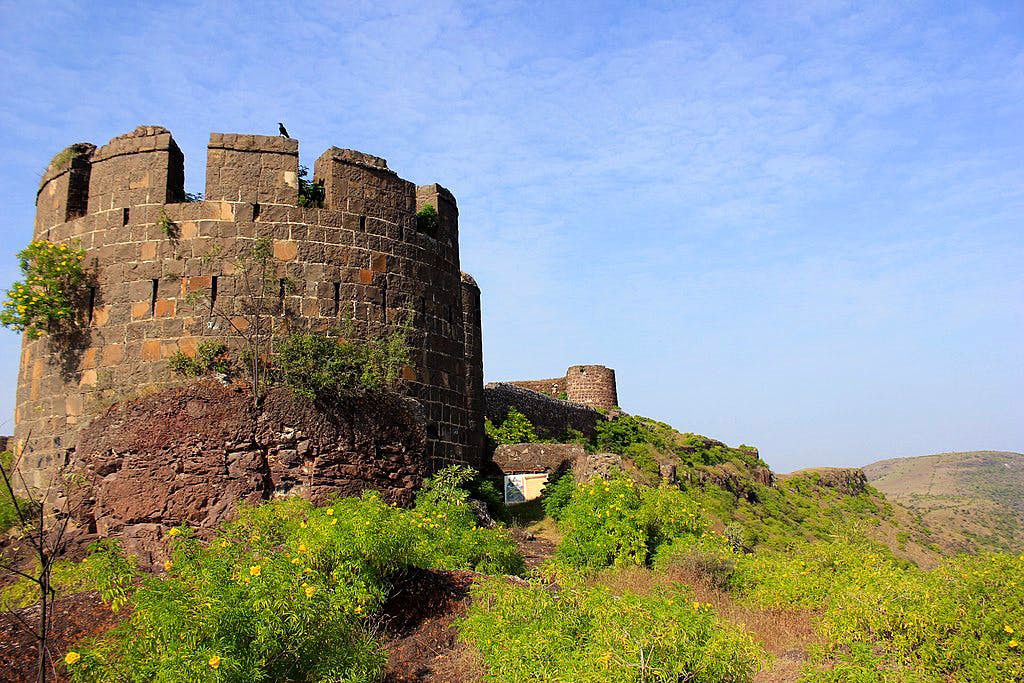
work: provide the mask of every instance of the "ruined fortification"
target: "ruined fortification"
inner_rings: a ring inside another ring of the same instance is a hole
[[[578,365],[569,367],[564,377],[549,379],[517,381],[511,381],[507,383],[554,397],[600,409],[608,409],[618,406],[615,371],[602,365]]]
[[[322,208],[299,206],[298,141],[291,138],[212,133],[209,140],[204,200],[186,202],[183,154],[166,128],[145,126],[113,139],[106,146],[75,145],[46,170],[38,194],[34,238],[77,245],[86,251],[84,265],[91,278],[80,332],[71,338],[24,339],[17,394],[15,440],[25,451],[25,463],[37,486],[68,456],[80,427],[115,402],[180,382],[167,368],[167,359],[179,350],[191,356],[203,338],[233,340],[231,325],[213,310],[230,310],[240,284],[232,266],[261,238],[270,238],[281,281],[279,311],[299,326],[324,330],[350,320],[357,335],[381,334],[407,321],[413,361],[403,372],[402,392],[419,401],[426,416],[427,455],[435,466],[447,462],[478,463],[482,446],[483,394],[479,288],[471,277],[460,272],[457,205],[452,193],[437,184],[416,187],[388,168],[385,159],[333,146],[316,159],[313,179],[326,190]],[[415,213],[429,203],[437,210],[437,221],[418,227]]]

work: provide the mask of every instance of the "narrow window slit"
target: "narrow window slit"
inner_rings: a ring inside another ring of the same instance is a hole
[[[254,222],[259,218],[261,211],[261,205],[257,202],[252,204],[252,213]]]
[[[341,282],[334,282],[333,285],[334,298],[333,305],[333,315],[336,317],[340,314],[340,296]]]
[[[158,288],[159,280],[155,278],[151,280],[151,315],[155,316],[155,312],[158,295]]]
[[[126,207],[122,209],[122,225],[124,226],[128,225],[130,216],[130,209]]]
[[[285,309],[285,303],[286,281],[283,277],[279,281],[279,299],[280,309],[283,313]]]
[[[359,230],[365,232],[366,228],[366,216],[362,215],[359,218]]]
[[[218,291],[218,276],[212,276],[211,281],[211,293],[210,297],[211,307],[211,313],[214,311],[216,303]]]
[[[96,296],[96,287],[94,286],[89,287],[88,308],[88,324],[93,324],[95,306]]]

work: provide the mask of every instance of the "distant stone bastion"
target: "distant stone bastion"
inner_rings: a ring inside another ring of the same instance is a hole
[[[358,336],[381,334],[408,324],[412,361],[402,374],[401,391],[421,403],[426,420],[427,453],[433,467],[452,462],[479,464],[483,440],[483,383],[479,287],[460,269],[458,211],[454,195],[438,184],[415,186],[390,170],[383,158],[332,146],[316,160],[312,180],[325,188],[322,206],[300,206],[298,141],[287,137],[211,133],[207,153],[205,196],[198,202],[185,194],[184,156],[167,129],[145,125],[100,147],[80,142],[56,156],[40,183],[33,237],[83,248],[90,285],[82,309],[82,325],[72,338],[23,339],[15,416],[15,448],[22,450],[30,485],[44,486],[49,474],[68,460],[81,427],[116,402],[183,382],[168,369],[167,358],[180,351],[192,356],[203,338],[216,338],[237,348],[241,341],[229,323],[244,294],[234,266],[261,239],[270,240],[281,286],[277,303],[280,315],[299,328],[326,330],[347,321]],[[417,212],[430,204],[436,211],[436,221],[417,221]]]

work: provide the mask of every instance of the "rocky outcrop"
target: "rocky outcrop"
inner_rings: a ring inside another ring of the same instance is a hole
[[[572,429],[583,433],[588,439],[594,437],[596,424],[607,419],[605,415],[588,406],[558,399],[527,389],[507,383],[490,383],[484,387],[485,416],[496,423],[503,422],[508,412],[509,408],[513,407],[528,418],[540,438],[561,439],[566,436],[567,430]]]
[[[203,532],[220,524],[241,502],[256,503],[276,495],[298,494],[320,503],[332,494],[356,495],[365,489],[377,489],[389,502],[408,503],[428,472],[424,419],[416,401],[390,394],[357,395],[330,406],[317,405],[282,388],[270,391],[257,411],[247,390],[206,381],[164,391],[113,406],[84,429],[70,465],[67,494],[76,523],[103,536],[118,536],[129,551],[137,553],[144,562],[158,559],[163,545],[158,541],[171,526],[188,523]]]

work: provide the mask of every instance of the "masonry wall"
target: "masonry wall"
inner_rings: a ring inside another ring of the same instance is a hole
[[[234,266],[259,238],[270,238],[284,287],[279,313],[297,326],[326,330],[349,320],[356,335],[381,334],[407,324],[413,361],[403,374],[403,392],[419,401],[425,411],[429,458],[433,464],[478,461],[476,425],[483,417],[472,418],[467,382],[483,372],[466,364],[480,362],[478,326],[467,356],[463,284],[459,269],[457,211],[453,195],[438,184],[418,187],[398,177],[381,158],[332,147],[316,161],[314,177],[326,186],[324,208],[297,207],[298,142],[287,138],[213,133],[210,138],[205,201],[184,203],[183,156],[166,128],[141,127],[58,168],[48,169],[38,194],[35,237],[76,244],[86,251],[85,265],[92,278],[81,333],[58,344],[54,338],[24,339],[18,386],[15,440],[27,449],[26,460],[39,486],[75,445],[78,428],[114,402],[181,382],[167,367],[167,359],[178,350],[191,354],[205,337],[241,344],[227,319],[241,325],[241,280]],[[417,231],[415,210],[431,201],[441,216],[435,235]],[[88,167],[88,188],[84,216],[68,209],[81,182],[83,165]]]
[[[595,436],[595,425],[607,419],[604,415],[591,407],[558,399],[509,383],[489,383],[484,388],[485,416],[496,423],[504,421],[510,408],[514,408],[527,417],[535,429],[539,438],[560,440],[565,437],[569,428],[581,432],[588,438]]]
[[[564,377],[538,380],[514,381],[506,383],[546,395],[597,408],[606,409],[618,406],[617,390],[614,370],[600,365],[578,365],[569,367]]]

